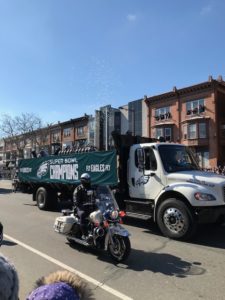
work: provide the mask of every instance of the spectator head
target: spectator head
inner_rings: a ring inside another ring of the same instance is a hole
[[[50,274],[46,276],[42,277],[36,281],[35,288],[29,295],[25,300],[55,300],[53,299],[62,300],[66,300],[64,299],[73,300],[84,300],[82,299],[89,300],[94,299],[90,290],[87,286],[78,275],[72,273],[65,270],[57,271]]]
[[[64,299],[71,300],[80,300],[80,298],[77,292],[68,284],[64,282],[56,282],[49,284],[43,285],[37,288],[28,296],[27,300],[49,300],[53,299],[64,300]]]
[[[17,272],[13,264],[5,257],[1,254],[0,255],[0,299],[3,300],[18,300],[19,286],[19,281]]]

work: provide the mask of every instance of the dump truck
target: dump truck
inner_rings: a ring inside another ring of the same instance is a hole
[[[59,200],[60,201],[72,201],[74,189],[80,183],[79,179],[82,173],[90,172],[93,185],[107,185],[111,186],[117,184],[116,165],[116,151],[95,151],[93,152],[88,152],[52,155],[42,157],[26,159],[21,159],[18,164],[18,180],[17,184],[20,190],[25,193],[29,193],[33,195],[33,200],[37,202],[37,206],[42,210],[49,210],[55,208]]]
[[[79,182],[79,176],[84,172],[90,173],[93,184],[105,184],[110,186],[114,191],[115,196],[120,208],[125,211],[128,216],[153,220],[164,235],[172,239],[183,240],[190,239],[196,231],[199,223],[222,223],[225,219],[225,177],[213,173],[201,171],[195,156],[189,147],[178,143],[164,142],[149,138],[113,133],[115,150],[109,151],[99,151],[87,153],[53,156],[35,159],[21,160],[19,164],[19,178],[22,189],[33,194],[33,200],[36,200],[40,209],[47,209],[55,205],[55,198],[71,198],[75,187]]]

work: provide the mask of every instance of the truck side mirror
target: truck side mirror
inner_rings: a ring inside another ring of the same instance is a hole
[[[140,149],[137,149],[137,155],[138,163],[138,167],[139,171],[144,171],[145,163],[145,153],[143,149],[142,148],[138,148]]]

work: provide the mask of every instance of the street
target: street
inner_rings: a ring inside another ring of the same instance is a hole
[[[37,208],[36,203],[32,201],[32,195],[11,192],[10,182],[0,180],[0,220],[4,227],[4,237],[3,244],[0,250],[3,254],[10,258],[15,265],[19,274],[20,282],[20,299],[24,299],[32,289],[36,280],[40,277],[58,269],[66,269],[78,273],[89,285],[93,292],[95,298],[100,300],[107,299],[154,299],[158,300],[165,299],[214,299],[224,300],[225,248],[225,226],[201,226],[196,237],[190,242],[179,242],[163,237],[159,232],[155,225],[149,222],[140,220],[126,219],[124,225],[131,234],[131,253],[126,262],[116,265],[106,253],[92,250],[79,246],[70,247],[65,237],[54,232],[53,226],[55,218],[60,215],[60,211],[42,211]]]

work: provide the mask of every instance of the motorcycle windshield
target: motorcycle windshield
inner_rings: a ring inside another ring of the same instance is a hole
[[[108,186],[98,186],[96,189],[96,204],[101,211],[105,211],[108,209],[115,210],[119,210],[119,208],[114,196],[114,195]]]

